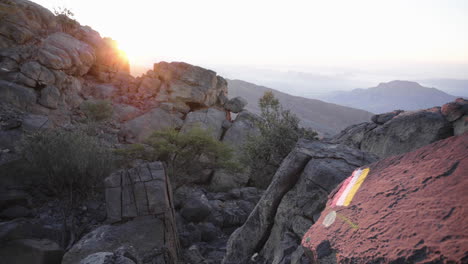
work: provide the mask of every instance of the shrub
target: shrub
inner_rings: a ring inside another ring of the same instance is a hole
[[[74,13],[69,9],[65,7],[56,7],[53,12],[55,16],[56,15],[58,23],[62,26],[62,30],[65,32],[69,32],[74,30],[79,24],[74,18]]]
[[[241,170],[239,165],[233,158],[233,153],[232,149],[223,143],[213,138],[209,132],[199,127],[195,127],[188,131],[183,133],[173,128],[169,128],[164,130],[154,132],[143,144],[134,144],[127,149],[118,151],[119,154],[126,156],[127,159],[140,159],[152,161],[160,160],[164,162],[169,169],[169,173],[177,185],[190,182],[194,180],[192,175],[200,173],[205,170],[223,169],[229,171],[236,172]]]
[[[109,149],[105,147],[94,137],[88,135],[81,129],[74,131],[67,131],[63,129],[56,129],[52,130],[44,130],[25,136],[21,145],[21,150],[25,157],[35,169],[41,172],[47,177],[46,186],[54,194],[59,197],[69,198],[72,205],[74,200],[84,198],[94,193],[96,187],[112,170],[114,161],[112,153]]]
[[[261,110],[261,117],[256,123],[260,131],[260,136],[249,137],[244,147],[244,154],[242,160],[251,170],[251,184],[261,188],[266,188],[270,183],[272,178],[282,161],[294,147],[299,138],[316,139],[317,133],[309,129],[306,129],[299,126],[299,119],[292,113],[288,110],[284,110],[278,100],[271,91],[267,91],[259,101],[259,106]]]
[[[90,122],[99,122],[107,120],[111,118],[113,113],[113,109],[112,105],[109,101],[105,100],[97,100],[93,101],[87,101],[83,103],[82,107],[81,107]]]

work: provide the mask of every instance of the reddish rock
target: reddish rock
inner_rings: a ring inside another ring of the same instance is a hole
[[[333,193],[330,198],[326,208],[319,219],[309,230],[303,238],[302,244],[312,263],[468,263],[468,151],[468,132],[461,135],[440,141],[406,154],[388,158],[370,165],[370,172],[348,206],[336,206],[332,208]],[[329,226],[325,228],[324,221],[327,218]]]

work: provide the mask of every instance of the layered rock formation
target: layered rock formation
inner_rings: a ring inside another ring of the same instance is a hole
[[[381,157],[387,157],[408,152],[434,142],[454,135],[458,135],[467,131],[466,126],[466,121],[468,113],[468,100],[460,98],[455,101],[444,105],[441,107],[436,107],[424,110],[406,112],[399,110],[383,114],[372,116],[372,123],[362,123],[348,127],[329,141],[333,143],[340,143],[373,153]]]
[[[226,255],[222,263],[246,263],[251,259],[262,259],[267,263],[290,263],[294,257],[296,263],[304,258],[300,245],[300,240],[307,230],[315,221],[326,203],[328,194],[345,178],[357,167],[370,163],[376,159],[372,155],[344,146],[318,142],[300,141],[295,148],[284,160],[275,175],[272,182],[245,223],[232,234],[228,242]],[[257,253],[257,257],[252,257]]]
[[[179,253],[179,241],[176,228],[175,216],[171,186],[163,166],[160,162],[141,164],[130,169],[125,169],[117,172],[105,179],[106,189],[106,195],[107,217],[109,222],[116,222],[127,221],[116,225],[104,225],[90,232],[74,245],[65,255],[62,264],[82,263],[81,261],[96,253],[105,254],[116,254],[120,251],[124,251],[139,263],[178,263]]]
[[[468,199],[466,174],[468,170],[468,133],[442,140],[409,153],[388,158],[367,166],[371,170],[348,206],[333,206],[334,196],[330,196],[327,206],[318,220],[301,240],[312,263],[464,263],[468,261],[466,238],[468,223],[466,219],[466,203]]]

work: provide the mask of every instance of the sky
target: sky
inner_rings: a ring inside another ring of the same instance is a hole
[[[412,78],[449,78],[468,79],[468,1],[464,0],[323,0],[287,1],[265,0],[168,0],[134,1],[106,0],[37,0],[36,2],[48,8],[63,7],[71,9],[80,23],[91,26],[103,36],[113,37],[127,54],[134,69],[142,65],[148,66],[157,61],[183,61],[199,65],[211,67],[230,74],[235,67],[284,71],[313,72],[323,74],[349,74]]]

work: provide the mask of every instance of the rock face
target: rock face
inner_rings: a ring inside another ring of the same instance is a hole
[[[128,142],[140,142],[147,138],[153,132],[157,130],[161,130],[167,128],[180,128],[182,125],[182,120],[176,116],[171,114],[164,110],[159,108],[156,108],[134,119],[132,119],[124,123],[120,133],[121,140]]]
[[[310,257],[311,263],[390,263],[464,263],[468,261],[466,238],[468,227],[466,216],[468,194],[466,190],[468,186],[466,175],[468,168],[468,133],[440,141],[406,154],[388,158],[367,166],[370,170],[367,176],[348,206],[333,206],[336,197],[332,196],[321,216],[302,239],[302,244]]]
[[[331,144],[315,141],[309,141],[301,140],[296,147],[284,160],[274,177],[272,182],[245,223],[232,234],[228,241],[227,250],[223,263],[246,263],[255,253],[259,253],[266,263],[291,263],[291,253],[297,251],[294,258],[305,259],[301,252],[300,239],[314,221],[325,205],[328,194],[350,173],[357,167],[367,164],[376,159],[371,155],[345,146]]]
[[[176,226],[172,194],[169,180],[161,163],[156,162],[141,164],[133,168],[119,171],[106,178],[105,182],[106,188],[106,200],[108,220],[111,222],[128,221],[122,224],[112,225],[104,225],[87,234],[66,253],[62,263],[67,264],[78,263],[89,255],[100,252],[115,252],[123,246],[135,249],[135,257],[138,263],[177,263],[179,252],[179,244]]]
[[[455,101],[444,105],[440,108],[436,107],[428,109],[409,112],[404,112],[399,110],[388,113],[377,115],[372,118],[373,123],[364,123],[348,127],[329,141],[333,143],[339,143],[358,148],[375,154],[381,157],[387,157],[408,152],[442,139],[449,137],[455,134],[461,134],[466,131],[466,127],[464,127],[463,116],[468,114],[468,101],[460,98]]]
[[[222,141],[230,146],[234,151],[235,157],[239,160],[243,154],[242,149],[243,143],[245,143],[249,136],[257,136],[260,132],[255,122],[259,117],[245,110],[238,114],[235,120],[232,124],[226,131],[222,140]],[[211,181],[210,188],[215,191],[224,191],[244,186],[249,182],[249,171],[244,171],[240,173],[229,173],[221,170],[215,172]]]
[[[186,132],[194,127],[198,127],[209,131],[214,138],[220,140],[223,132],[223,122],[226,121],[226,112],[215,108],[209,108],[207,109],[194,111],[187,114],[187,116],[181,129],[181,132]]]

